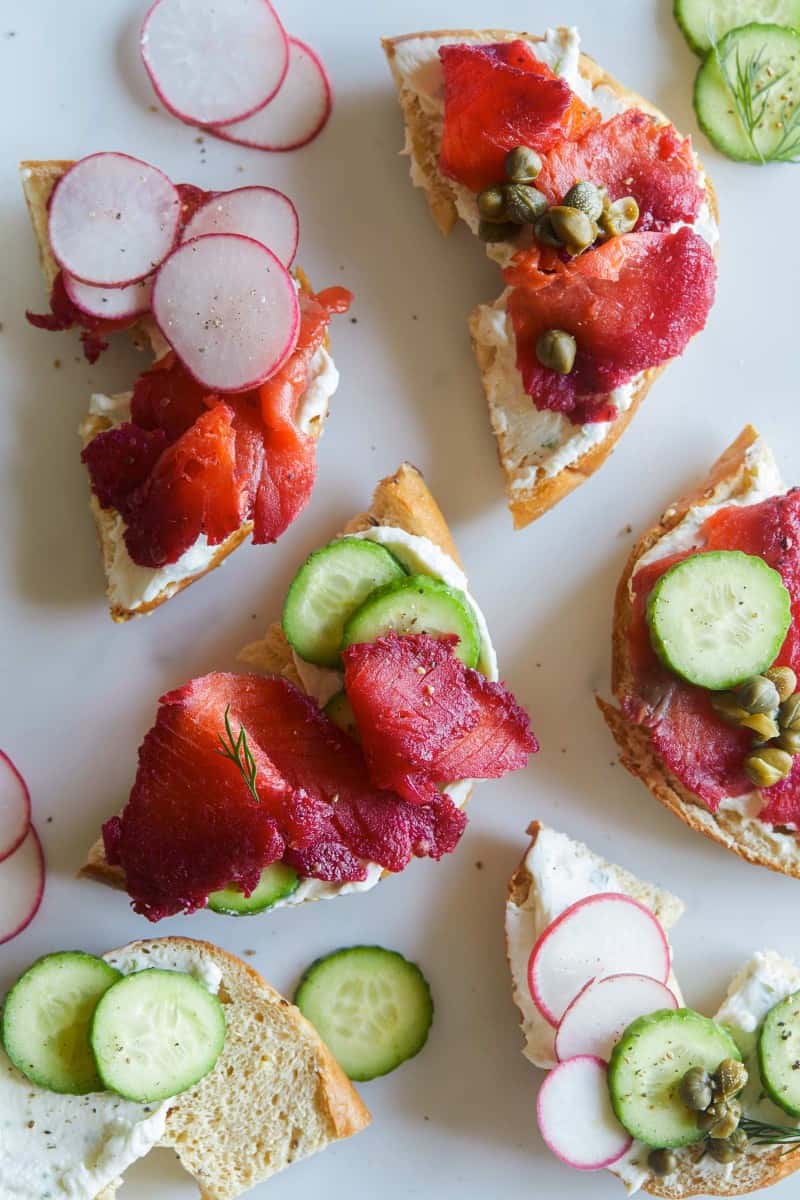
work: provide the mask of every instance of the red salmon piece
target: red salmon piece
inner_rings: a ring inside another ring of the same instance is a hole
[[[517,362],[525,388],[537,408],[564,412],[575,424],[609,419],[616,413],[605,397],[644,369],[655,367],[682,352],[692,336],[703,329],[714,298],[716,266],[708,243],[686,226],[674,233],[634,233],[610,240],[542,278],[538,262],[517,254],[506,279],[517,283],[509,295],[508,309],[516,336]],[[541,333],[554,328],[571,333],[578,344],[575,365],[567,376],[541,366],[535,354],[536,343]],[[524,286],[526,270],[533,275],[534,286]]]
[[[550,204],[558,204],[577,180],[587,180],[606,187],[612,200],[632,195],[639,205],[640,217],[637,229],[641,231],[667,229],[674,221],[694,222],[706,194],[699,182],[690,139],[682,139],[671,124],[657,124],[654,118],[637,109],[630,109],[591,129],[576,141],[563,140],[544,156],[543,168],[536,180],[536,187],[544,193]]]
[[[32,326],[49,331],[66,331],[77,325],[83,330],[80,336],[85,357],[90,364],[94,364],[109,344],[102,335],[131,327],[140,318],[132,317],[109,320],[90,316],[76,307],[68,297],[63,280],[63,275],[60,270],[54,280],[50,296],[50,312],[38,314],[26,309],[26,319]]]
[[[538,749],[526,714],[503,685],[486,680],[480,673],[465,667],[452,651],[457,639],[453,636],[438,638],[422,635],[402,637],[390,633],[373,643],[350,646],[344,652],[345,688],[355,716],[372,779],[379,786],[393,789],[414,805],[428,802],[439,794],[436,785],[466,778],[497,778],[526,764],[528,755]]]
[[[525,145],[546,152],[564,138],[579,137],[602,119],[598,111],[588,106],[536,56],[524,41],[477,45],[463,44],[444,45],[439,52],[444,78],[445,113],[439,164],[443,173],[476,192],[504,178],[503,165],[506,152],[519,145]]]
[[[91,440],[82,452],[82,460],[89,470],[94,494],[102,507],[117,507],[134,490],[145,483],[167,445],[167,436],[164,430],[140,428],[130,423],[125,423],[107,431]]]

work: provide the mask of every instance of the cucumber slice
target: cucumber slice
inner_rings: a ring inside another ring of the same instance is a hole
[[[82,952],[75,951],[50,954],[38,960],[22,975],[6,997],[2,1018],[2,1041],[9,1059],[29,1080],[56,1093],[85,1094],[103,1089],[89,1042],[89,1025],[100,998],[123,977],[120,973],[103,960]]]
[[[296,870],[287,864],[276,862],[264,868],[257,886],[249,896],[245,896],[242,890],[235,885],[210,894],[207,903],[208,908],[219,914],[234,916],[253,915],[264,911],[290,895],[298,889],[300,878]]]
[[[351,704],[344,689],[335,694],[324,707],[324,711],[330,720],[355,740],[359,740],[360,735]]]
[[[738,551],[713,551],[691,555],[666,571],[650,593],[646,607],[652,645],[666,667],[690,683],[711,690],[727,690],[768,668],[776,659],[791,623],[790,596],[779,574],[758,557]]]
[[[316,1028],[348,1076],[355,1081],[365,1081],[388,1073],[419,1052],[426,1042],[433,1015],[433,1005],[429,985],[418,967],[396,952],[375,946],[355,946],[337,951],[314,962],[303,975],[295,996],[295,1003]]]
[[[698,72],[694,90],[694,105],[699,124],[714,146],[730,158],[743,162],[796,161],[800,158],[800,32],[775,25],[753,23],[730,31],[709,54]]]
[[[375,589],[404,578],[407,573],[395,557],[384,547],[368,540],[344,537],[311,554],[295,576],[289,588],[283,610],[282,625],[287,640],[300,657],[313,664],[333,668],[338,666],[343,627],[348,619]]]
[[[800,1070],[796,1067],[800,1057],[800,992],[795,992],[773,1007],[764,1020],[758,1039],[758,1058],[761,1077],[766,1092],[777,1105],[793,1117],[800,1117]]]
[[[132,1101],[147,1103],[168,1099],[189,1089],[212,1070],[223,1048],[225,1037],[225,1018],[220,1001],[192,976],[174,971],[151,968],[124,977],[108,989],[96,1007],[90,1026],[90,1040],[100,1076],[105,1087]]]
[[[674,0],[674,16],[690,47],[697,54],[704,57],[712,47],[712,39],[718,43],[731,30],[755,22],[772,24],[796,28],[800,27],[800,0]]]
[[[374,594],[353,614],[344,627],[343,646],[371,642],[390,631],[400,634],[455,634],[460,638],[454,652],[469,668],[477,665],[481,646],[480,630],[469,600],[463,592],[427,575],[415,575],[383,588]]]
[[[679,1095],[679,1085],[686,1072],[695,1065],[713,1072],[724,1058],[732,1058],[741,1061],[741,1055],[731,1036],[720,1025],[690,1009],[665,1009],[637,1019],[627,1029],[613,1051],[609,1062],[608,1081],[613,1108],[619,1121],[633,1137],[651,1147],[674,1148],[689,1144],[704,1136],[697,1127],[696,1114],[687,1109]]]

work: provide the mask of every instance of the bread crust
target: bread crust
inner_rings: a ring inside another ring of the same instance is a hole
[[[694,831],[701,833],[747,861],[796,878],[800,878],[800,850],[789,857],[776,851],[777,843],[769,828],[729,810],[711,813],[701,799],[687,789],[666,766],[654,749],[648,729],[627,720],[619,708],[598,696],[596,701],[620,749],[620,761],[631,773],[640,778],[659,801]],[[748,451],[758,439],[758,432],[749,424],[713,465],[705,481],[668,507],[658,522],[639,539],[629,556],[616,590],[612,640],[612,690],[618,701],[631,690],[633,677],[628,651],[628,641],[633,611],[631,579],[638,560],[681,521],[691,507],[714,503],[730,488],[744,467]]]
[[[397,88],[413,158],[425,177],[425,193],[433,217],[442,234],[448,234],[458,219],[453,188],[438,169],[438,138],[433,124],[412,92],[405,87],[396,63],[396,50],[403,42],[417,38],[464,38],[492,42],[522,39],[532,43],[541,43],[544,37],[504,30],[469,30],[462,29],[418,32],[381,40]],[[509,508],[515,529],[521,529],[540,517],[598,470],[609,456],[667,363],[643,372],[627,411],[619,413],[604,440],[551,477],[539,472],[533,486],[528,488],[514,487],[514,475],[504,462],[498,443],[498,458],[504,475]],[[660,120],[667,121],[666,114],[624,85],[583,52],[579,59],[579,71],[594,87],[604,86],[627,105],[639,108]],[[495,347],[481,345],[475,337],[476,307],[470,318],[471,339],[489,404],[487,374],[495,359]],[[717,222],[719,217],[716,193],[710,180],[704,171],[706,196],[710,211]]]

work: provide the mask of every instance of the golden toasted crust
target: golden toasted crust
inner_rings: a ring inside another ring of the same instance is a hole
[[[462,29],[419,32],[382,40],[382,44],[396,84],[408,135],[410,153],[425,179],[425,193],[433,218],[443,234],[449,233],[458,218],[452,184],[438,169],[438,132],[413,93],[405,85],[396,63],[396,48],[407,40],[418,38],[465,38],[493,42],[523,39],[533,43],[544,41],[543,37],[503,30],[466,30]],[[520,529],[537,519],[587,479],[603,464],[630,423],[653,383],[667,363],[643,373],[634,393],[630,408],[619,414],[605,439],[552,477],[540,472],[533,486],[526,488],[514,486],[514,472],[504,463],[499,444],[498,453],[515,530]],[[637,107],[661,120],[669,120],[663,112],[639,95],[625,87],[587,55],[580,54],[579,71],[594,87],[603,86],[628,105]],[[479,343],[474,335],[477,308],[469,319],[473,345],[489,403],[487,373],[495,361],[495,348]],[[710,180],[705,176],[706,196],[713,218],[719,221],[716,194]]]
[[[618,708],[598,696],[597,703],[620,749],[620,760],[630,772],[640,778],[659,801],[692,829],[703,834],[748,861],[800,879],[800,849],[787,856],[785,838],[781,849],[772,829],[731,810],[720,810],[714,814],[670,772],[653,748],[649,732],[645,727],[629,722]],[[752,426],[747,426],[714,464],[704,482],[670,506],[656,525],[641,537],[630,554],[616,591],[612,643],[612,689],[617,700],[631,691],[632,673],[628,652],[628,638],[632,617],[632,594],[630,583],[636,563],[695,506],[713,503],[727,494],[745,465],[747,451],[757,442],[758,434]]]

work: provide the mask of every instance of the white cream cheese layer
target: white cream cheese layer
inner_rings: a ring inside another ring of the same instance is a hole
[[[94,1200],[108,1185],[119,1179],[130,1165],[147,1154],[162,1139],[170,1101],[147,1105],[127,1101],[107,1091],[80,1096],[55,1094],[32,1083],[18,1072],[0,1047],[0,1195],[5,1200]],[[190,951],[155,947],[149,955],[124,949],[107,954],[105,959],[125,975],[152,965],[193,974],[215,993],[221,977],[214,966]]]

